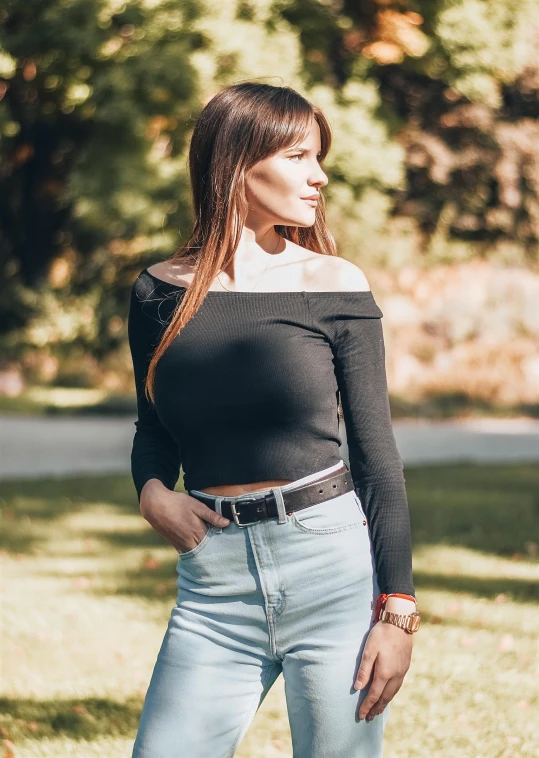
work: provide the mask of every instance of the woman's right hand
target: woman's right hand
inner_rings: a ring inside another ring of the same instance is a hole
[[[195,548],[204,537],[208,529],[205,522],[218,527],[226,527],[231,521],[221,516],[199,500],[185,493],[181,493],[169,490],[159,479],[149,479],[141,490],[140,509],[142,515],[155,530],[180,553],[187,552]]]

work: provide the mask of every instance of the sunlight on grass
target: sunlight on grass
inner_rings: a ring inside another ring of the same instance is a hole
[[[3,612],[0,730],[5,754],[21,758],[58,756],[127,758],[130,754],[143,699],[176,594],[176,552],[141,518],[129,477],[103,476],[68,479],[1,483]],[[538,756],[539,740],[533,721],[539,705],[539,651],[537,643],[539,584],[537,517],[539,510],[539,474],[532,466],[450,466],[407,470],[414,536],[414,577],[424,627],[414,639],[413,661],[403,686],[392,703],[386,734],[386,755],[393,758],[497,757]],[[237,753],[238,758],[266,758],[292,755],[282,676],[278,679],[259,711]]]
[[[25,394],[28,399],[37,403],[54,405],[60,407],[67,407],[91,404],[103,401],[108,394],[106,390],[95,388],[46,387],[40,386],[30,387],[26,390]]]

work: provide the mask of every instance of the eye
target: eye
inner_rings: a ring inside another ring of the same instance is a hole
[[[299,153],[289,156],[290,159],[301,158],[305,157],[306,153],[302,152],[303,153]],[[316,157],[319,163],[322,159],[322,153],[319,153]]]

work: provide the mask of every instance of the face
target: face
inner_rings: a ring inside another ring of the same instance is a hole
[[[318,195],[320,188],[328,184],[328,178],[320,166],[319,161],[321,147],[319,126],[313,117],[308,133],[302,142],[293,147],[284,148],[253,166],[246,174],[245,178],[247,199],[249,206],[247,225],[266,223],[305,227],[312,226],[315,220],[317,201],[305,199]]]

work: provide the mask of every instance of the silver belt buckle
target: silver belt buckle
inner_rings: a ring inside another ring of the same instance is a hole
[[[234,521],[238,527],[242,528],[254,524],[259,523],[260,520],[249,522],[240,523],[238,518],[238,514],[236,509],[236,505],[238,501],[245,502],[255,502],[260,498],[251,497],[247,497],[243,498],[240,496],[231,502],[230,504]]]

